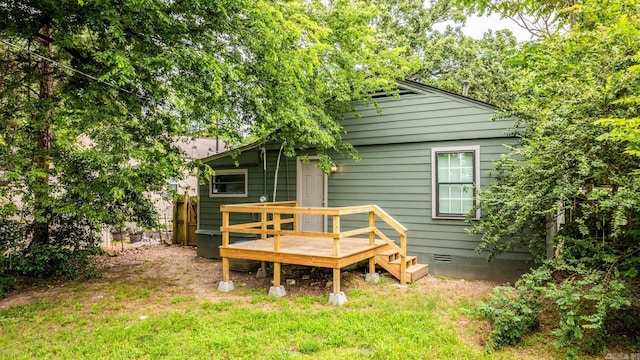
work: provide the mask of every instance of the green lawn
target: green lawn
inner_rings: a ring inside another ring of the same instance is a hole
[[[66,284],[64,290],[29,305],[11,307],[0,311],[0,358],[20,359],[43,358],[59,359],[80,358],[147,359],[164,358],[187,359],[474,359],[553,358],[554,352],[541,340],[533,340],[533,346],[507,349],[489,354],[479,340],[488,332],[486,323],[468,318],[466,309],[473,308],[473,302],[460,291],[452,292],[445,287],[420,282],[405,289],[398,289],[390,279],[374,286],[355,280],[345,289],[349,302],[341,307],[327,306],[327,295],[292,294],[280,299],[268,297],[264,288],[240,288],[229,294],[221,294],[212,289],[209,298],[182,292],[179,286],[163,280],[141,278],[127,281],[117,280]]]

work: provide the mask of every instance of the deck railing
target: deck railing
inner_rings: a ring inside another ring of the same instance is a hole
[[[340,239],[360,235],[368,234],[369,245],[374,245],[376,237],[396,247],[402,260],[406,259],[406,241],[407,229],[384,211],[376,205],[368,205],[345,207],[298,207],[297,201],[221,205],[222,223],[220,230],[222,234],[222,245],[226,247],[229,243],[229,233],[259,234],[263,240],[270,236],[274,237],[274,251],[280,251],[280,236],[285,235],[306,236],[328,238],[333,238],[333,256],[340,256]],[[299,231],[299,219],[300,215],[332,216],[332,232]],[[361,228],[345,231],[341,231],[341,217],[355,214],[368,214],[368,226]],[[232,213],[245,213],[260,214],[260,221],[230,225],[230,218]],[[381,220],[398,233],[400,242],[399,246],[379,229],[376,225],[376,217]],[[401,273],[405,275],[405,260],[401,262]],[[293,224],[291,229],[283,229],[282,224]]]

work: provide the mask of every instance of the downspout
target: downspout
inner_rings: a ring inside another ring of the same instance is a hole
[[[275,202],[276,200],[277,186],[278,180],[278,176],[280,161],[283,148],[283,145],[281,145],[278,156],[276,164],[274,179],[274,184],[272,201]]]
[[[262,159],[263,157],[263,194],[267,194],[267,177],[266,173],[267,167],[267,157],[266,150],[265,146],[260,148],[261,154]]]
[[[286,183],[287,201],[290,201],[291,199],[290,192],[289,173],[289,160],[288,156],[285,160],[286,173],[286,177],[285,179]]]

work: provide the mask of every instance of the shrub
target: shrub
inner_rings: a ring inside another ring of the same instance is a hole
[[[85,220],[71,216],[58,215],[52,220],[50,228],[50,241],[45,244],[33,244],[29,243],[30,226],[16,221],[4,219],[0,221],[0,250],[2,255],[0,259],[0,295],[15,286],[15,275],[37,278],[43,278],[53,276],[65,276],[71,278],[77,278],[82,275],[89,277],[96,275],[88,256],[99,253],[99,239],[95,234],[95,229]]]
[[[637,274],[637,266],[639,259],[636,250],[621,254],[611,247],[568,238],[562,238],[572,250],[564,253],[562,257],[548,262],[524,275],[513,287],[503,287],[497,288],[489,301],[479,305],[480,314],[492,323],[494,328],[490,336],[491,343],[496,347],[516,344],[527,334],[536,328],[543,312],[552,313],[556,324],[549,324],[552,328],[551,334],[556,337],[556,345],[566,351],[567,356],[575,357],[582,353],[595,354],[602,351],[613,339],[608,332],[614,322],[618,332],[632,331],[637,325],[626,314],[639,312],[637,298],[633,295],[638,291]],[[583,243],[578,246],[575,242]]]

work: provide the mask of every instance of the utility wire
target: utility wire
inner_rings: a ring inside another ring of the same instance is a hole
[[[137,97],[143,100],[151,100],[147,97],[126,89],[112,83],[107,82],[96,77],[79,70],[60,63],[57,61],[39,54],[38,54],[31,50],[23,48],[19,46],[1,39],[0,38],[0,42],[10,46],[34,56],[43,60],[51,62],[55,66],[71,71],[103,84],[116,89],[120,91],[125,92],[132,95]]]

